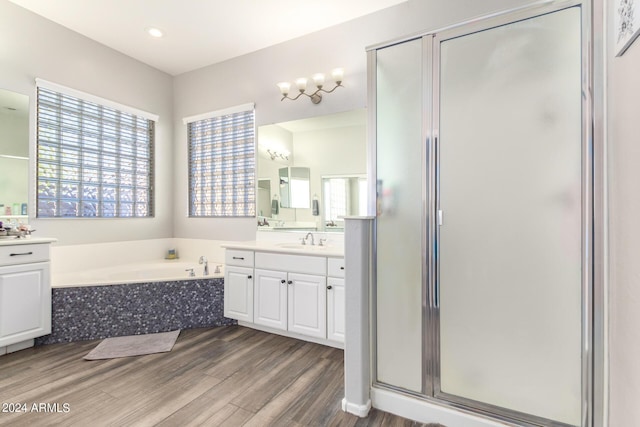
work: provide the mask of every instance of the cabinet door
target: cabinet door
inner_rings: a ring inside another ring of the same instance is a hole
[[[344,279],[331,277],[327,279],[327,339],[344,343],[345,331],[345,292]]]
[[[4,267],[0,267],[0,347],[2,347],[51,333],[51,292],[49,278],[49,263],[45,262]]]
[[[251,322],[253,321],[253,269],[245,267],[227,266],[225,270],[224,291],[224,317]]]
[[[289,273],[288,278],[288,329],[289,331],[320,338],[326,338],[326,277],[320,276]]]
[[[254,317],[254,323],[279,329],[286,330],[287,326],[287,272],[257,269],[255,270],[256,280],[255,284]]]

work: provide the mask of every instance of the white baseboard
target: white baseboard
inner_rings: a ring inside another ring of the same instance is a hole
[[[453,409],[448,407],[442,406],[426,401],[390,391],[377,388],[371,388],[371,396],[374,408],[423,423],[439,423],[451,427],[498,427],[513,426],[513,424],[500,423],[500,422]]]
[[[18,343],[12,344],[5,347],[0,347],[0,355],[8,354],[19,351],[24,349],[29,348],[34,346],[34,339],[30,339],[30,340],[23,341]]]
[[[362,418],[367,417],[371,408],[371,400],[368,400],[366,404],[362,405],[363,404],[359,404],[351,403],[347,402],[346,397],[342,401],[342,410],[345,412],[350,413]]]
[[[342,343],[325,339],[308,336],[301,334],[277,329],[266,326],[256,324],[251,322],[242,321],[238,320],[238,325],[266,332],[306,341],[328,346],[341,349],[344,349],[344,343]]]

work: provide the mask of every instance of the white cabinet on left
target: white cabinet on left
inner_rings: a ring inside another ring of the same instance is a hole
[[[224,317],[250,322],[253,322],[253,295],[254,291],[253,268],[253,252],[249,251],[226,250],[226,263],[224,285]]]
[[[51,300],[49,246],[49,240],[45,243],[33,244],[5,244],[0,247],[0,354],[33,345],[33,338],[51,333]]]

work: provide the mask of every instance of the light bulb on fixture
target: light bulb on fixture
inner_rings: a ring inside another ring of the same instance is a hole
[[[344,70],[341,68],[337,68],[333,70],[332,71],[332,77],[335,82],[339,85],[340,85],[343,79],[344,75]]]
[[[299,91],[298,95],[294,97],[290,97],[288,96],[291,85],[289,82],[281,82],[277,84],[280,90],[282,96],[281,101],[285,99],[296,100],[303,94],[310,98],[313,104],[317,104],[321,102],[322,98],[322,93],[331,93],[337,88],[342,86],[342,82],[344,77],[344,70],[341,68],[337,68],[331,71],[331,78],[335,81],[335,85],[331,90],[326,90],[323,88],[325,84],[325,74],[321,73],[317,73],[312,76],[312,79],[316,88],[312,93],[307,92],[307,87],[308,79],[303,77],[296,79],[295,84]]]
[[[317,73],[312,76],[314,83],[317,87],[321,89],[324,84],[325,80],[325,75],[322,73]]]
[[[289,82],[281,82],[277,84],[280,90],[282,95],[285,97],[288,95],[290,89],[290,85],[291,86]]]
[[[305,92],[307,84],[307,78],[302,77],[297,79],[296,79],[295,83],[298,89],[301,93]]]

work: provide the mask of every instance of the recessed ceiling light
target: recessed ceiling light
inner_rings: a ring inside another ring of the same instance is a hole
[[[157,28],[153,27],[149,27],[145,29],[145,30],[149,35],[155,38],[159,38],[163,37],[164,34],[163,31]]]

